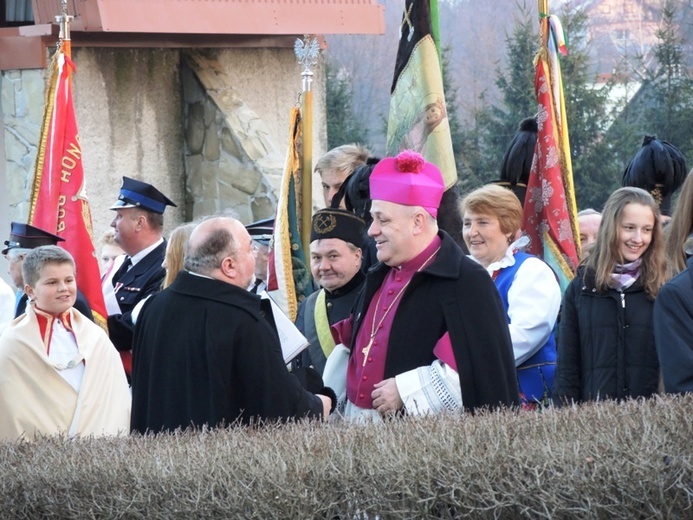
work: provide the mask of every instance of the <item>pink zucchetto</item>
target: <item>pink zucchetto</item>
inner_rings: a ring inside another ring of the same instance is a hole
[[[386,158],[377,163],[370,176],[370,198],[410,206],[423,206],[433,217],[437,217],[437,213],[445,188],[441,172],[434,164],[428,162],[418,153],[406,149],[394,158]]]

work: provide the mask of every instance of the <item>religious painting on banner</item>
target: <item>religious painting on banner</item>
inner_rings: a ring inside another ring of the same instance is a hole
[[[71,71],[76,70],[74,64],[61,48],[54,55],[50,64],[50,75],[46,91],[46,102],[31,193],[29,223],[66,239],[60,244],[75,258],[77,285],[89,302],[96,323],[106,329],[106,311],[101,288],[100,273],[93,240],[91,212],[86,192],[86,181],[83,169],[82,156],[74,108],[71,77]]]
[[[443,174],[446,190],[457,183],[457,176],[443,85],[438,39],[437,0],[407,0],[404,7],[399,44],[392,87],[388,123],[387,156],[396,156],[401,151],[407,149],[421,153],[426,160],[437,165]]]

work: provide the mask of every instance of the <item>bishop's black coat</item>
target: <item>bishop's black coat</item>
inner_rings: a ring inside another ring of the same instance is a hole
[[[436,342],[449,330],[459,374],[464,409],[471,412],[481,407],[511,406],[520,404],[512,345],[505,310],[493,281],[483,267],[466,257],[447,232],[439,231],[442,241],[441,249],[431,264],[422,271],[415,274],[403,295],[395,315],[389,339],[384,377],[389,378],[418,367],[430,365],[436,358],[433,353]],[[352,340],[356,337],[370,302],[391,268],[381,263],[373,267],[367,275],[365,290],[356,306],[357,311]]]

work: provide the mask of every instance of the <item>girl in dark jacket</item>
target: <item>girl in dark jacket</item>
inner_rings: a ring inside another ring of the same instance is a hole
[[[598,237],[593,250],[565,292],[563,301],[554,389],[554,399],[560,402],[581,402],[604,399],[619,399],[650,396],[657,391],[659,379],[659,365],[655,348],[652,319],[654,300],[666,277],[666,266],[663,254],[662,228],[657,203],[649,193],[639,188],[621,188],[614,192],[606,202]]]

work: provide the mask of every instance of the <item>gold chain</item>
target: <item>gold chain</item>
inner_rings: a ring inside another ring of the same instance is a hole
[[[385,309],[384,313],[379,322],[376,323],[376,318],[378,310],[384,290],[380,291],[374,310],[372,327],[368,344],[362,350],[363,356],[364,354],[363,366],[365,366],[368,358],[368,354],[373,344],[374,338],[380,328],[394,305],[401,296],[413,279],[413,275],[404,285],[395,296],[387,309]],[[416,273],[421,272],[440,250],[440,245],[424,262],[417,270]]]

